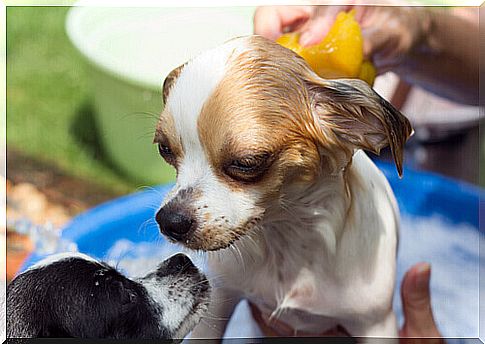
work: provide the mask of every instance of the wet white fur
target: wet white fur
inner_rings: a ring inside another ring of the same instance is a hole
[[[245,297],[258,305],[265,313],[289,324],[297,331],[319,333],[339,323],[356,336],[397,336],[397,325],[391,308],[395,271],[395,257],[399,219],[396,202],[386,179],[363,152],[357,151],[354,156],[348,186],[353,197],[347,199],[343,175],[322,178],[306,189],[290,188],[283,190],[285,207],[268,209],[263,222],[251,235],[236,242],[234,247],[241,253],[235,255],[233,250],[223,250],[212,263],[216,275],[222,276],[224,288],[215,291],[213,303],[210,308],[211,317],[228,318],[239,299]],[[244,51],[248,41],[238,39],[204,54],[187,64],[173,86],[167,104],[174,118],[177,134],[183,139],[184,155],[175,189],[167,198],[166,203],[178,190],[193,186],[202,190],[201,202],[208,205],[212,213],[229,216],[233,226],[250,217],[256,195],[249,192],[235,192],[216,178],[204,153],[197,130],[197,120],[202,106],[224,74],[228,59],[233,50]],[[194,338],[222,337],[226,322],[214,320],[210,325],[201,323],[192,334]],[[233,302],[227,302],[228,294]]]
[[[145,288],[148,294],[153,301],[155,306],[158,305],[162,305],[163,309],[160,314],[160,324],[168,329],[171,333],[175,333],[188,318],[196,299],[184,290],[183,285],[179,280],[177,286],[177,279],[173,276],[169,276],[162,278],[155,276],[152,277],[138,280]],[[171,296],[168,294],[170,287],[175,284],[176,288],[173,288],[173,295]],[[177,297],[177,294],[181,294],[183,297]],[[166,286],[160,289],[160,285]],[[177,338],[175,334],[173,338]]]
[[[27,270],[38,269],[56,262],[59,261],[67,259],[77,258],[96,263],[100,263],[97,260],[85,254],[77,252],[66,252],[62,253],[59,253],[51,255],[39,261],[27,269]]]

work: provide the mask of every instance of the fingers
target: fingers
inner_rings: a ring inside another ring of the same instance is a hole
[[[254,33],[265,37],[272,40],[276,40],[288,27],[292,31],[299,25],[309,19],[313,11],[313,7],[309,6],[268,6],[266,7],[259,7],[256,11],[254,17]]]
[[[421,11],[413,7],[406,8],[391,6],[362,6],[363,0],[350,0],[346,6],[336,5],[314,6],[275,6],[261,7],[257,9],[254,18],[254,32],[270,39],[275,40],[285,32],[292,31],[297,31],[301,33],[299,42],[302,46],[307,47],[320,43],[328,33],[338,14],[343,11],[355,10],[355,19],[360,23],[363,39],[363,51],[364,59],[373,62],[379,74],[398,68],[416,45],[422,40],[423,32],[421,22],[427,22],[423,18]],[[403,0],[379,0],[379,3],[399,3]],[[339,0],[329,0],[331,4],[336,4]]]
[[[336,5],[320,6],[264,6],[257,9],[254,16],[254,33],[270,39],[275,40],[286,31],[294,31],[298,29],[302,33],[300,39],[300,44],[304,46],[310,46],[321,42],[328,33],[338,14],[342,11],[347,11],[351,8],[353,3],[358,3],[358,0],[352,0],[349,5],[341,6]],[[357,14],[360,14],[358,9]]]
[[[405,321],[402,329],[400,332],[401,337],[441,337],[434,320],[431,306],[430,289],[430,280],[431,268],[428,263],[419,263],[412,267],[405,275],[401,287],[401,296]]]
[[[275,8],[271,7],[261,7],[256,10],[254,17],[254,33],[270,39],[274,40],[278,38],[280,34],[282,25],[280,17],[278,12]]]
[[[302,33],[300,39],[300,44],[304,46],[309,46],[320,43],[328,33],[336,18],[339,12],[347,10],[347,6],[319,6],[314,13],[312,20],[310,21],[301,29]]]

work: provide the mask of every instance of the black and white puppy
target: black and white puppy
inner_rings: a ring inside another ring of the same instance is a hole
[[[160,264],[157,269],[138,279],[130,280],[112,267],[83,254],[59,254],[45,259],[16,277],[7,287],[7,338],[53,337],[109,338],[122,339],[152,338],[165,339],[181,339],[198,323],[209,302],[210,286],[205,276],[197,269],[186,255],[176,254]]]

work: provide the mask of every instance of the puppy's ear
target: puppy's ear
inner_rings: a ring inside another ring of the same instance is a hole
[[[180,74],[183,68],[185,67],[186,63],[184,63],[171,71],[165,79],[163,84],[162,91],[162,98],[165,105],[166,101],[166,100],[171,89],[174,83]]]
[[[313,114],[317,118],[321,131],[321,140],[328,142],[338,140],[338,146],[344,145],[352,151],[357,148],[367,150],[379,155],[381,148],[389,146],[399,175],[402,175],[403,154],[404,144],[412,133],[412,128],[407,118],[403,115],[388,102],[381,97],[365,82],[357,79],[348,79],[328,80],[313,78],[307,85]]]

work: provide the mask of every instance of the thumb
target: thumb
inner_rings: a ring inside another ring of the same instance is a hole
[[[418,263],[409,270],[404,277],[401,287],[401,295],[405,320],[400,335],[403,337],[441,337],[434,320],[431,306],[430,287],[431,266],[427,263]]]
[[[306,22],[312,14],[313,9],[309,6],[264,6],[257,8],[254,15],[253,24],[254,33],[275,41],[287,28],[291,28],[299,23]]]

